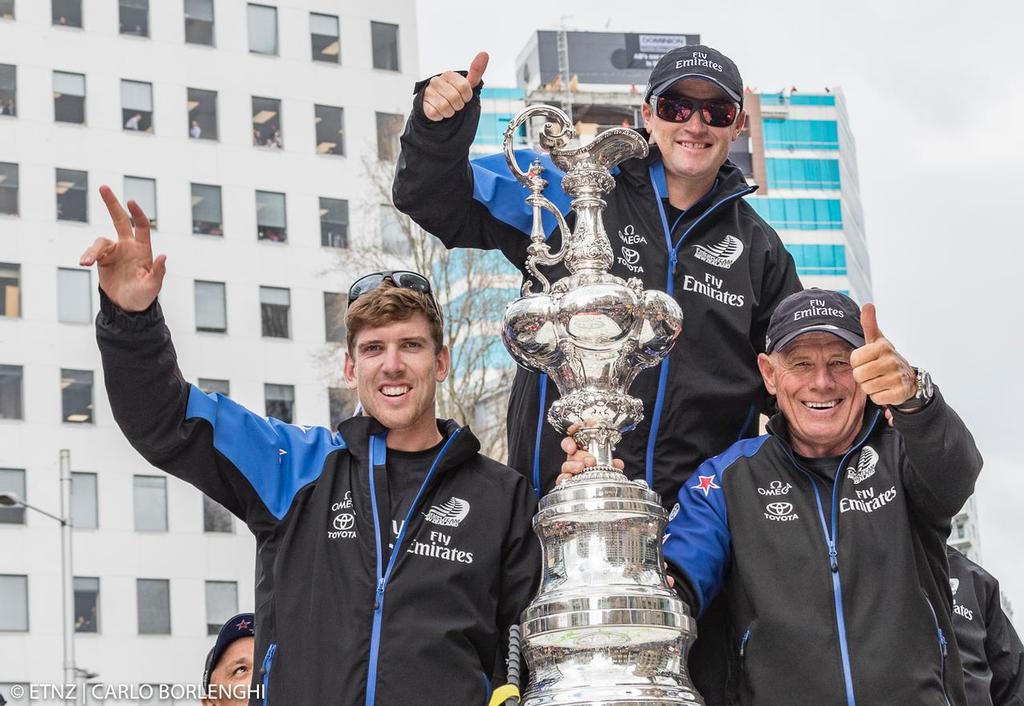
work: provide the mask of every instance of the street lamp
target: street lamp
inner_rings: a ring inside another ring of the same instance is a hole
[[[60,515],[56,515],[29,504],[19,498],[15,492],[0,492],[0,506],[20,506],[37,512],[59,522],[61,526],[61,568],[63,595],[63,685],[75,684],[80,673],[85,673],[75,666],[74,643],[74,600],[72,550],[71,489],[70,451],[63,448],[60,452],[60,470],[61,502]]]

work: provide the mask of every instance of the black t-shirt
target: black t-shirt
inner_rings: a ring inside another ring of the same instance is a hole
[[[831,526],[832,494],[835,481],[837,467],[842,459],[843,455],[816,458],[812,458],[796,455],[797,460],[803,468],[810,472],[820,488],[822,509],[827,523]]]
[[[378,506],[380,514],[390,518],[390,536],[388,547],[384,549],[384,561],[388,560],[394,542],[411,505],[425,478],[445,441],[444,439],[436,445],[426,450],[410,452],[387,449],[386,468],[382,478],[377,478]]]

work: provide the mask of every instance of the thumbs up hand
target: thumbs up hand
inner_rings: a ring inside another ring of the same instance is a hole
[[[472,61],[466,76],[453,71],[448,71],[431,79],[423,90],[423,111],[428,119],[435,122],[452,117],[472,99],[474,90],[480,84],[487,67],[489,56],[486,52],[479,52]]]
[[[895,349],[889,340],[885,338],[878,326],[875,306],[869,303],[863,306],[861,312],[861,323],[864,331],[865,345],[853,351],[850,358],[854,379],[875,404],[882,406],[889,405],[898,406],[913,397],[916,392],[916,374],[913,368]]]

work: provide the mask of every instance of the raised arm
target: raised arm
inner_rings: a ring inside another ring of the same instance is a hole
[[[941,526],[946,526],[971,495],[983,462],[972,435],[958,415],[947,404],[937,387],[930,403],[923,407],[903,412],[900,407],[914,398],[917,392],[917,373],[880,331],[874,304],[864,304],[861,317],[866,344],[852,352],[850,360],[855,380],[876,405],[890,408],[895,429],[900,432],[907,462],[902,470],[909,496],[920,514]]]
[[[101,237],[81,255],[81,265],[98,265],[102,307],[97,319],[97,337],[102,357],[106,387],[114,418],[131,444],[149,463],[189,482],[248,523],[252,531],[269,530],[285,514],[299,488],[315,479],[322,468],[325,455],[345,447],[341,437],[324,429],[305,429],[254,414],[222,395],[207,395],[183,380],[157,298],[166,270],[166,257],[152,257],[149,221],[136,203],[128,202],[136,227],[109,188],[105,186],[100,189],[115,228],[117,241]]]

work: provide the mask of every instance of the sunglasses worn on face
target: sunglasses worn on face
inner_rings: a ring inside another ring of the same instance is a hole
[[[663,95],[652,99],[652,107],[658,117],[669,122],[686,123],[696,112],[704,124],[713,127],[728,127],[735,122],[740,107],[732,101],[720,100],[702,100],[679,96],[667,96]]]
[[[413,290],[425,294],[432,304],[439,317],[443,318],[439,307],[434,297],[428,280],[421,274],[410,271],[383,271],[364,276],[355,281],[351,286],[348,293],[348,304],[350,305],[360,297],[380,286],[385,280],[390,281],[396,287]]]

